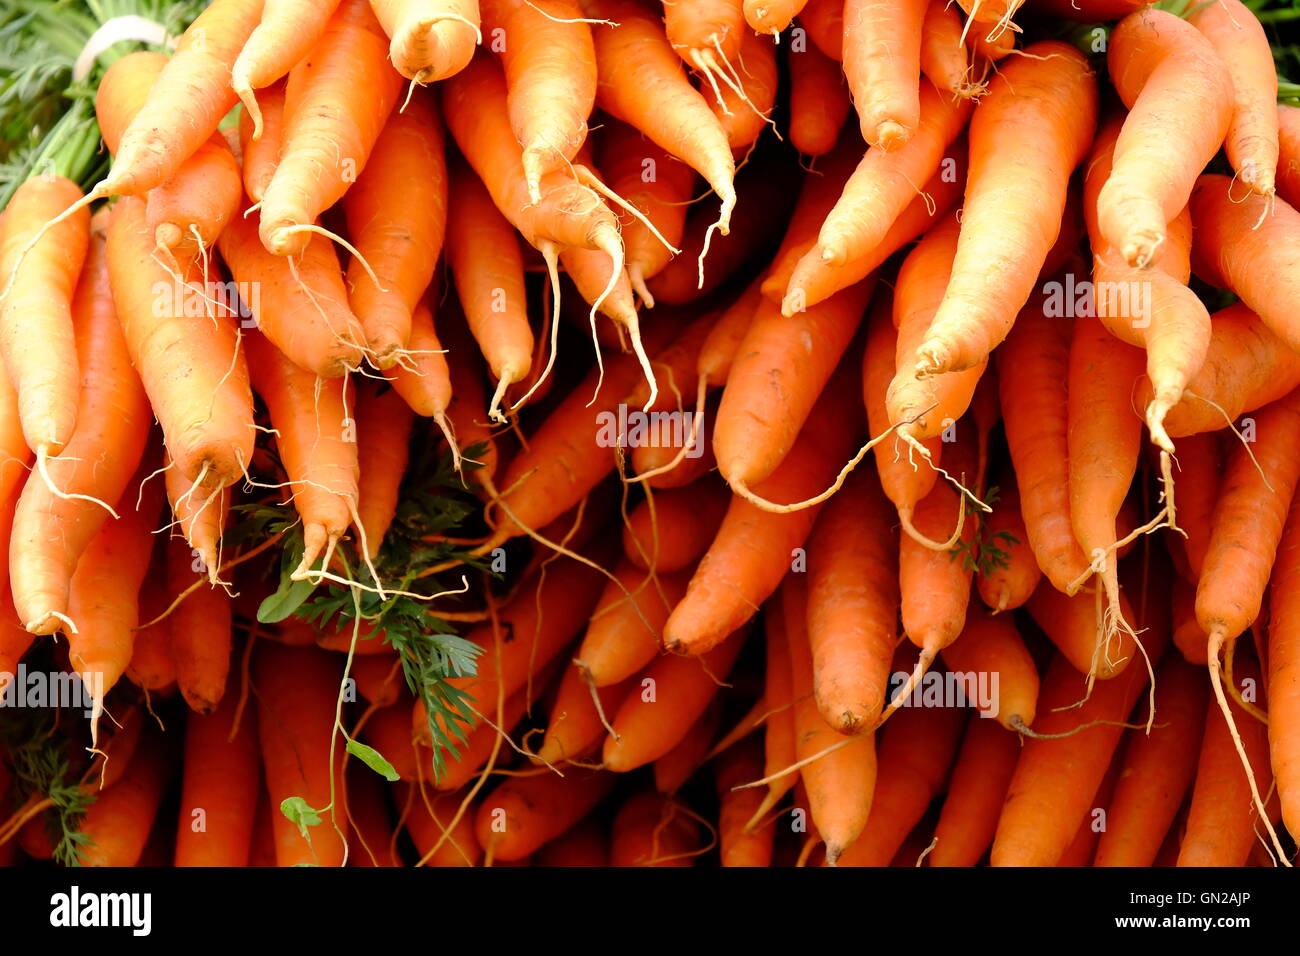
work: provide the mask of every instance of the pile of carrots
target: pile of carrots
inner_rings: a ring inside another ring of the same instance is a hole
[[[120,55],[99,78],[94,107],[110,172],[97,183],[41,174],[20,184],[0,217],[0,518],[9,541],[0,576],[0,866],[52,858],[69,865],[1292,866],[1300,820],[1300,107],[1283,105],[1267,27],[1241,0],[1154,4],[1117,0],[214,0],[172,45]],[[78,674],[87,706],[15,704],[33,675]]]

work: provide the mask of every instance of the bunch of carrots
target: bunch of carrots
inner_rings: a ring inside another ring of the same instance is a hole
[[[91,60],[121,41],[147,41],[92,74],[101,156],[23,178],[0,215],[0,518],[10,544],[0,560],[0,866],[51,858],[68,865],[1005,866],[1293,865],[1300,822],[1300,109],[1274,61],[1269,11],[1240,0],[842,0],[214,0],[175,38],[114,19],[87,48]]]

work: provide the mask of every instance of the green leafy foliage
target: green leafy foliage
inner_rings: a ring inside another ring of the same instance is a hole
[[[0,740],[9,756],[19,793],[23,799],[48,799],[53,806],[46,816],[57,862],[68,867],[80,866],[79,855],[92,841],[88,835],[80,831],[81,822],[94,800],[93,794],[74,777],[69,758],[70,741],[57,725],[57,712],[42,708],[0,708]]]
[[[998,546],[1002,544],[1009,546],[1017,544],[1020,540],[1008,531],[1000,531],[990,535],[987,525],[987,513],[978,507],[971,497],[966,495],[967,508],[975,510],[977,519],[975,531],[969,540],[962,539],[949,552],[951,559],[961,558],[964,568],[984,576],[996,570],[1009,568],[1010,554]],[[999,499],[999,490],[995,485],[985,491],[984,502],[992,508]]]

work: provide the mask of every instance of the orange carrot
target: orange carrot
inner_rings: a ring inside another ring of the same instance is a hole
[[[358,482],[358,514],[369,548],[369,556],[373,559],[378,555],[388,529],[396,513],[401,482],[407,466],[414,413],[394,389],[365,383],[358,390],[356,416],[357,449],[358,461],[362,464]]]
[[[596,706],[589,683],[580,667],[565,668],[552,706],[544,737],[534,759],[535,763],[549,764],[585,760],[598,748],[606,731],[601,719],[601,713],[614,713],[633,686],[631,681],[600,688],[597,692],[600,702],[600,711]]]
[[[636,567],[661,573],[671,573],[689,568],[704,554],[718,529],[730,501],[725,485],[706,479],[681,488],[658,493],[635,508],[623,530],[624,555]]]
[[[460,446],[456,442],[456,432],[451,428],[449,413],[452,403],[452,372],[434,324],[432,313],[427,303],[421,302],[413,308],[411,330],[407,351],[408,366],[400,365],[385,372],[385,378],[392,383],[394,389],[417,415],[433,419],[458,455]],[[466,446],[471,442],[467,434],[465,441]]]
[[[1211,531],[1213,510],[1218,496],[1222,458],[1215,433],[1189,436],[1180,441],[1178,459],[1177,492],[1177,523],[1183,534],[1176,537],[1179,546],[1171,550],[1171,556],[1189,584],[1195,585],[1200,577]],[[1185,562],[1185,566],[1178,562],[1180,554]]]
[[[258,707],[258,728],[265,779],[272,801],[277,866],[290,866],[302,863],[324,866],[342,866],[346,848],[345,790],[343,786],[343,742],[333,740],[336,702],[341,674],[337,657],[314,648],[290,648],[270,642],[258,642],[253,659],[253,681]],[[320,822],[303,832],[281,809],[294,796],[317,812]]]
[[[1068,597],[1045,580],[1041,583],[1025,606],[1029,614],[1059,651],[1081,674],[1092,674],[1099,680],[1110,680],[1129,667],[1138,652],[1132,635],[1123,630],[1112,641],[1108,655],[1098,653],[1098,635],[1104,609],[1099,607],[1095,594],[1083,593]],[[1132,621],[1132,611],[1127,597],[1120,592],[1120,607],[1126,621]]]
[[[324,553],[324,568],[338,540],[357,518],[358,478],[359,470],[355,422],[350,416],[346,378],[322,380],[290,363],[261,333],[253,332],[244,339],[253,386],[266,404],[295,507],[303,521],[304,553],[296,574],[305,575]],[[369,541],[363,543],[363,550],[369,551]]]
[[[1016,731],[1033,724],[1036,713],[1039,684],[1039,677],[1033,660],[1013,621],[1008,616],[995,616],[980,608],[969,610],[961,636],[942,651],[943,660],[950,673],[960,676],[964,695],[979,711],[981,718],[992,718],[1009,730]],[[989,699],[982,699],[982,686],[988,681]]]
[[[312,236],[302,254],[291,263],[266,251],[257,238],[255,221],[250,217],[236,216],[217,240],[219,250],[236,283],[235,287],[258,329],[294,364],[321,377],[336,378],[361,365],[366,338],[363,326],[349,306],[347,288],[333,245],[324,237]]]
[[[994,721],[971,717],[968,722],[935,830],[935,846],[927,858],[928,865],[936,867],[975,866],[992,843],[998,819],[1020,750],[1018,738]]]
[[[475,831],[479,845],[496,857],[506,861],[517,860],[527,856],[575,824],[608,794],[617,778],[608,773],[594,773],[573,768],[562,777],[552,773],[508,779],[485,797],[478,808]]]
[[[1277,172],[1277,193],[1288,203],[1294,207],[1300,207],[1300,107],[1278,104],[1278,113],[1280,157]]]
[[[741,33],[738,55],[740,69],[736,71],[736,78],[716,89],[711,106],[722,127],[733,153],[742,158],[756,142],[766,127],[773,123],[771,116],[778,92],[778,69],[774,45],[747,29]]]
[[[983,91],[982,85],[973,79],[973,69],[963,36],[964,31],[961,16],[944,0],[930,0],[926,6],[921,29],[921,44],[919,54],[920,70],[936,88],[964,98],[970,98]],[[979,30],[974,28],[968,35],[978,36]]]
[[[801,153],[816,157],[826,154],[833,148],[851,106],[848,89],[838,64],[815,47],[807,47],[788,56],[791,79],[789,133],[791,142]]]
[[[1297,605],[1296,576],[1300,571],[1300,500],[1293,499],[1275,564],[1272,571],[1270,590],[1270,613],[1267,650],[1269,704],[1269,736],[1272,770],[1275,775],[1283,819],[1290,832],[1300,831],[1300,759],[1295,748],[1298,707],[1300,691],[1295,675],[1300,672],[1300,642],[1296,638]]]
[[[718,822],[721,862],[723,867],[765,867],[771,864],[773,847],[774,827],[770,825],[753,832],[746,830],[747,824],[761,803],[763,791],[756,788],[733,789],[742,784],[758,778],[762,772],[762,754],[756,741],[749,739],[732,747],[719,756],[717,763],[717,786],[721,805]]]
[[[157,732],[146,732],[146,737],[135,750],[121,779],[98,795],[78,827],[88,840],[78,851],[78,865],[100,867],[127,867],[136,865],[154,828],[155,816],[175,766],[169,747]]]
[[[810,644],[814,698],[824,722],[839,733],[858,733],[871,727],[883,707],[889,665],[896,639],[896,609],[899,602],[896,572],[897,542],[892,527],[894,514],[873,476],[855,474],[821,512],[809,542],[807,638]]]
[[[153,241],[145,223],[143,200],[128,196],[116,204],[109,225],[107,250],[113,298],[132,363],[141,379],[159,423],[172,464],[202,498],[242,477],[252,458],[255,433],[247,369],[232,314],[225,308],[212,309],[207,290],[193,282],[191,269],[184,284],[154,260]]]
[[[83,209],[54,226],[37,240],[43,226],[83,196],[76,184],[62,177],[47,174],[27,180],[15,191],[6,208],[3,240],[0,245],[0,352],[18,398],[18,409],[24,439],[43,467],[46,458],[60,453],[77,425],[78,369],[71,304],[89,243],[90,215]],[[35,241],[26,259],[21,253]]]
[[[998,482],[1000,495],[987,522],[987,532],[993,544],[1004,553],[1003,564],[994,563],[987,571],[981,571],[977,578],[977,588],[983,602],[996,613],[1023,606],[1033,594],[1042,576],[1029,542],[1014,476],[1009,469]]]
[[[749,628],[743,626],[712,650],[698,657],[667,655],[658,658],[642,675],[611,721],[616,735],[607,738],[603,747],[603,766],[621,774],[662,757],[682,739],[707,708],[743,646]]]
[[[621,562],[614,572],[618,583],[611,581],[605,586],[574,660],[598,688],[616,684],[632,676],[652,662],[660,651],[660,636],[664,622],[686,591],[689,574],[682,572],[653,576],[628,562]]]
[[[428,804],[415,784],[398,784],[396,791],[398,805],[407,807],[405,814],[405,826],[422,858],[429,855],[429,866],[440,867],[477,866],[482,857],[482,850],[475,839],[473,818],[471,813],[464,814],[455,827],[448,832],[462,798],[461,794],[446,794],[440,793],[429,795]]]
[[[282,79],[262,90],[260,105],[261,134],[255,139],[254,119],[247,109],[241,112],[239,129],[242,160],[242,176],[245,192],[253,202],[261,202],[279,162],[284,132],[284,113],[286,81]]]
[[[1186,204],[1198,176],[1223,143],[1232,114],[1232,78],[1212,45],[1194,26],[1163,10],[1147,8],[1128,15],[1109,35],[1108,68],[1116,90],[1130,111],[1115,146],[1114,167],[1098,197],[1098,215],[1101,232],[1129,265],[1143,267],[1153,262],[1164,239],[1166,226]],[[1197,122],[1186,122],[1179,117],[1196,117]]]
[[[779,39],[779,34],[786,29],[805,6],[808,0],[743,0],[743,10],[745,21],[756,33],[773,35],[774,42]]]
[[[186,718],[182,789],[177,829],[174,866],[247,866],[258,799],[261,769],[253,713],[245,712],[235,727],[236,701],[233,695],[224,700],[219,709],[207,715],[191,713]]]
[[[617,867],[650,866],[688,867],[693,865],[698,846],[698,828],[695,822],[678,804],[651,791],[645,791],[632,796],[623,805],[613,822],[609,865]]]
[[[177,685],[192,710],[200,714],[213,713],[225,696],[232,641],[232,600],[221,586],[201,586],[175,609],[167,620],[171,622],[170,645]],[[190,549],[172,544],[166,565],[167,591],[176,595],[194,583],[196,577]]]
[[[919,122],[920,47],[926,0],[905,0],[896,4],[884,0],[847,0],[844,10],[843,67],[860,121],[862,134],[868,145],[889,151],[900,148],[910,140]]]
[[[655,142],[699,172],[722,201],[716,229],[726,236],[735,199],[734,183],[735,167],[725,133],[703,97],[691,87],[682,72],[681,63],[656,17],[630,0],[586,0],[583,6],[589,16],[618,22],[617,29],[597,29],[593,35],[598,75],[597,102],[603,110],[637,128]]]
[[[339,4],[339,0],[265,0],[260,21],[245,42],[231,68],[230,85],[244,105],[244,114],[252,120],[252,140],[259,141],[267,132],[266,97],[260,105],[254,91],[263,89],[284,78],[296,64],[312,53],[324,33],[332,15]],[[250,191],[255,202],[261,199]]]
[[[423,84],[447,78],[462,70],[475,53],[476,43],[481,42],[479,6],[477,0],[371,0],[371,4],[391,41],[388,56],[394,66],[403,76]]]
[[[532,200],[541,199],[540,181],[545,174],[564,169],[568,161],[573,160],[587,135],[587,120],[594,106],[597,81],[596,62],[591,31],[577,0],[480,0],[484,27],[490,36],[511,38],[499,48],[509,90],[508,104],[511,125],[523,152],[522,161]]]
[[[1232,109],[1224,145],[1229,161],[1247,187],[1258,195],[1269,196],[1275,192],[1276,171],[1279,157],[1277,96],[1278,78],[1268,38],[1254,12],[1239,0],[1216,0],[1190,11],[1187,20],[1207,37],[1231,77]]]
[[[268,252],[281,256],[299,256],[305,251],[318,216],[342,197],[364,169],[385,122],[400,95],[401,79],[388,61],[384,34],[367,0],[342,0],[310,56],[299,62],[290,73],[286,89],[283,141],[275,173],[266,187],[260,212],[259,235]]]
[[[609,855],[608,838],[603,825],[588,817],[545,845],[532,857],[534,866],[549,867],[603,867],[608,865]]]
[[[433,97],[418,91],[405,103],[402,111],[390,118],[377,139],[366,168],[343,199],[351,239],[358,252],[348,268],[349,302],[364,327],[370,360],[381,369],[391,367],[409,341],[412,311],[429,285],[441,251],[447,215],[447,172],[443,152],[443,131]]]
[[[1149,735],[1138,729],[1130,730],[1116,789],[1109,806],[1107,824],[1098,843],[1094,866],[1151,866],[1193,780],[1203,730],[1208,692],[1200,672],[1172,655],[1163,662],[1156,678],[1156,709],[1161,718]]]

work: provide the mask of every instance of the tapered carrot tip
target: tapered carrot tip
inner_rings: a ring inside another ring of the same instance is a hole
[[[1126,261],[1132,267],[1145,269],[1152,265],[1159,247],[1163,242],[1165,238],[1164,234],[1151,231],[1140,231],[1128,237],[1123,246],[1123,254]]]
[[[894,121],[885,121],[877,126],[873,137],[867,136],[868,144],[875,145],[887,152],[894,150],[906,144],[911,137],[911,130]]]
[[[179,226],[174,223],[162,223],[155,229],[155,241],[157,246],[162,249],[173,249],[182,241],[183,233]]]

